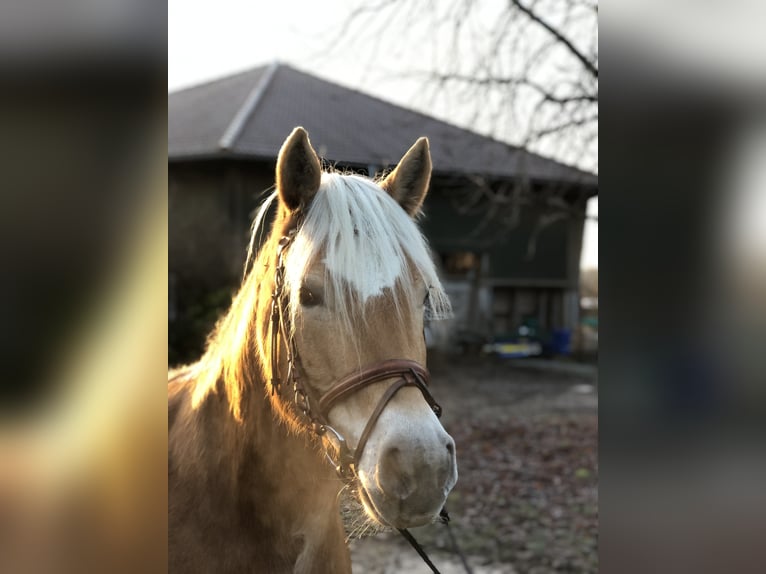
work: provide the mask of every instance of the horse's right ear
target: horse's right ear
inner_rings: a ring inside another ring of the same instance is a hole
[[[301,127],[296,127],[284,142],[278,155],[276,174],[276,181],[280,199],[289,210],[293,211],[309,203],[319,188],[321,180],[321,165],[318,157],[311,145],[306,130]]]

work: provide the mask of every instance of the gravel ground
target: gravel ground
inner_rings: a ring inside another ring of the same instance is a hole
[[[452,517],[451,527],[476,574],[573,572],[586,573],[598,571],[597,550],[598,507],[597,412],[598,397],[595,369],[577,365],[513,362],[437,358],[430,360],[434,394],[444,408],[443,424],[457,442],[459,481],[449,498],[448,508]],[[390,532],[350,542],[355,572],[374,574],[430,572],[407,542]],[[437,524],[412,530],[414,534],[444,574],[464,572],[456,555],[452,553],[445,527]]]

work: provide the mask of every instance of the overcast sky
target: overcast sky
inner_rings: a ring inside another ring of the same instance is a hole
[[[342,31],[338,29],[351,0],[336,0],[332,2],[318,2],[314,0],[285,0],[278,2],[259,2],[240,0],[217,0],[213,2],[194,0],[168,0],[168,90],[172,91],[277,60],[285,62],[338,83],[361,90],[406,107],[417,107],[418,100],[412,84],[386,78],[385,70],[403,69],[404,63],[393,54],[376,53],[374,45],[363,44],[354,50],[327,51],[329,47]],[[590,220],[586,225],[582,262],[583,267],[598,267],[598,224]],[[589,206],[589,213],[598,214],[598,202],[595,198]],[[460,117],[450,116],[449,120],[460,125]],[[369,69],[369,61],[376,61],[376,69]],[[440,116],[438,110],[421,110]]]

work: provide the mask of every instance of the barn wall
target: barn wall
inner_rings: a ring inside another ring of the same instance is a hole
[[[169,364],[174,365],[194,361],[202,354],[206,338],[217,320],[228,308],[233,294],[241,280],[253,213],[273,181],[274,165],[269,163],[221,162],[195,162],[191,163],[170,163],[169,168]]]
[[[169,251],[170,271],[185,280],[211,287],[237,282],[242,272],[253,214],[265,191],[273,184],[273,168],[269,164],[206,162],[184,164],[170,164],[169,169],[169,220],[170,226]]]
[[[529,253],[529,246],[537,215],[530,210],[524,211],[516,227],[504,229],[497,223],[483,227],[484,214],[466,215],[460,213],[454,199],[447,194],[441,193],[437,186],[429,195],[424,206],[425,216],[421,224],[435,252],[444,253],[464,250],[490,254],[489,277],[496,279],[516,279],[565,280],[568,276],[567,256],[569,235],[567,221],[557,221],[538,235],[533,255]]]
[[[460,212],[465,207],[458,202],[466,196],[447,186],[441,188],[437,177],[424,206],[425,216],[422,223],[424,231],[441,263],[445,265],[448,255],[463,252],[473,253],[481,265],[461,276],[444,274],[457,313],[452,328],[492,337],[514,335],[522,324],[536,324],[544,334],[562,329],[575,330],[578,323],[578,303],[579,265],[584,220],[576,217],[559,220],[546,227],[533,241],[534,229],[540,213],[529,206],[523,210],[515,226],[505,228],[499,223],[485,224],[486,211],[473,215]]]

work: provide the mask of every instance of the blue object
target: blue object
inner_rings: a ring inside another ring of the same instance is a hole
[[[553,330],[550,342],[550,349],[552,354],[561,355],[569,355],[571,352],[571,346],[572,332],[568,329]]]

